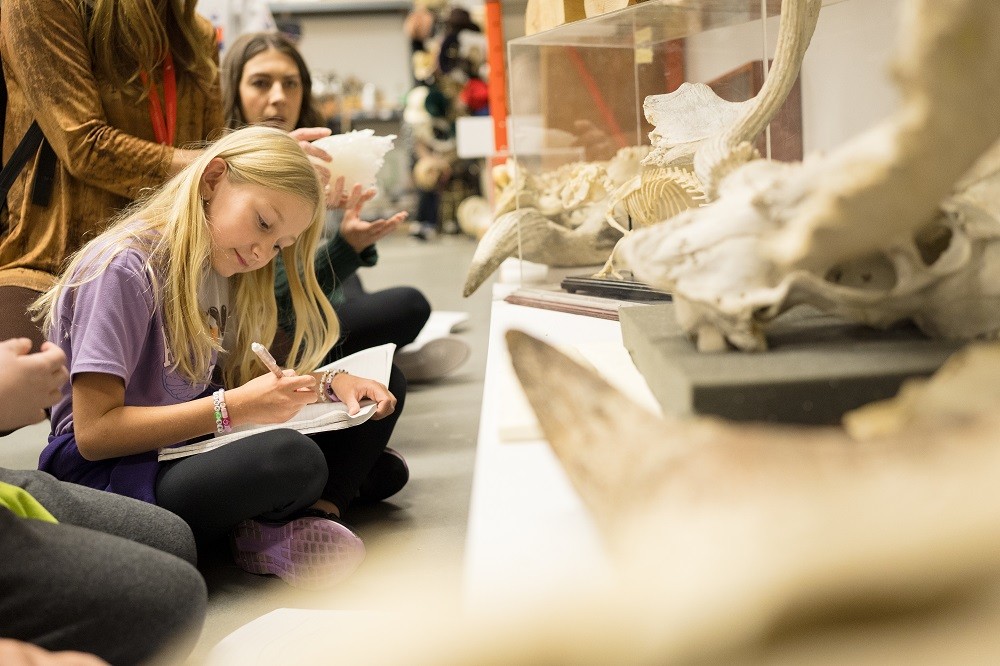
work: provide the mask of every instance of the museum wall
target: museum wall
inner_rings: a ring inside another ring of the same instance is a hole
[[[818,28],[806,53],[803,65],[802,88],[805,153],[827,150],[862,131],[889,114],[895,107],[898,100],[895,89],[889,82],[888,67],[896,33],[901,0],[849,0],[843,3],[823,8]]]
[[[404,14],[399,12],[361,14],[338,14],[301,18],[302,34],[299,48],[316,80],[329,72],[335,72],[341,80],[353,76],[367,82],[372,82],[390,101],[389,106],[399,106],[401,97],[412,87],[410,60],[410,45],[403,33]]]

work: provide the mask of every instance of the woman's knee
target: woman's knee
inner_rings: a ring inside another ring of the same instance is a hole
[[[0,586],[15,581],[0,607],[6,635],[33,642],[52,650],[74,649],[97,654],[112,663],[138,663],[146,661],[169,643],[180,641],[179,646],[190,648],[204,619],[207,599],[205,582],[193,565],[168,553],[123,538],[75,526],[21,520],[15,527],[31,536],[8,545],[15,558],[0,578]],[[30,550],[30,557],[17,556],[19,551]],[[12,612],[19,608],[29,612]]]
[[[408,316],[412,321],[419,322],[421,326],[426,323],[430,316],[432,310],[431,305],[425,296],[418,289],[411,287],[400,287],[401,298]]]
[[[207,589],[201,574],[189,563],[165,553],[157,553],[157,557],[145,560],[148,576],[146,582],[134,581],[132,585],[122,585],[121,593],[130,600],[129,622],[117,624],[131,626],[124,633],[132,632],[131,636],[119,636],[123,652],[113,663],[139,663],[159,654],[168,659],[175,656],[182,660],[190,651],[197,639],[205,619],[207,607]]]
[[[204,579],[195,567],[175,557],[166,573],[169,579],[166,583],[166,590],[159,601],[153,603],[160,604],[154,611],[162,624],[163,642],[168,648],[172,647],[180,654],[186,655],[198,636],[203,625],[207,610],[207,589]]]
[[[374,294],[371,302],[379,304],[379,316],[384,318],[383,324],[394,330],[401,343],[407,344],[415,339],[430,317],[431,311],[431,305],[423,294],[414,287],[394,287]]]

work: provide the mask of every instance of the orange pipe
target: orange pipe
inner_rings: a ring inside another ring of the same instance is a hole
[[[486,15],[487,61],[489,65],[488,95],[490,112],[493,122],[495,149],[497,153],[506,153],[508,147],[507,126],[506,122],[508,111],[506,92],[506,73],[501,4],[500,0],[485,0]]]

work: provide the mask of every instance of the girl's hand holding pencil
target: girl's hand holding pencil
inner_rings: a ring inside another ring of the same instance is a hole
[[[253,342],[251,346],[252,351],[257,355],[268,369],[272,371],[277,378],[280,379],[284,376],[284,371],[282,370],[268,350],[261,344],[257,342]]]
[[[226,391],[227,409],[235,426],[250,423],[262,425],[274,423],[281,423],[292,418],[306,405],[318,401],[315,389],[317,381],[312,375],[297,375],[291,370],[282,370],[267,350],[258,343],[253,343],[252,348],[270,371],[247,382],[238,388]]]
[[[350,415],[356,414],[360,408],[360,401],[366,399],[376,402],[376,409],[372,419],[377,420],[394,413],[396,399],[386,387],[377,381],[353,376],[347,373],[340,373],[333,376],[331,387],[338,399],[344,403]],[[272,373],[277,383],[290,378],[300,379],[307,377],[313,380],[308,383],[298,384],[295,390],[309,395],[310,399],[303,403],[299,407],[316,402],[319,396],[313,389],[318,386],[319,378],[314,375],[295,376],[294,371],[287,369],[283,370],[264,346],[254,341],[250,347]],[[256,423],[282,422],[293,415],[279,421],[252,421]],[[248,382],[244,387],[266,378],[266,376]]]

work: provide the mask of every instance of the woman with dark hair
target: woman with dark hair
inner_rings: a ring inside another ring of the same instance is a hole
[[[279,32],[259,32],[244,35],[237,39],[228,50],[221,70],[222,86],[226,93],[223,99],[223,110],[227,127],[236,128],[249,124],[270,124],[287,130],[303,127],[320,127],[325,125],[325,120],[313,104],[311,75],[301,55],[292,43]],[[261,105],[266,105],[267,96],[276,82],[284,93],[274,103],[284,114],[267,117]],[[280,70],[281,76],[274,77],[275,69]],[[295,115],[290,126],[288,115]],[[244,112],[244,105],[250,107]]]
[[[411,287],[396,287],[371,293],[365,292],[355,272],[362,266],[373,266],[377,260],[376,242],[396,229],[408,214],[401,212],[387,219],[366,222],[360,219],[360,209],[375,193],[373,189],[362,193],[360,186],[355,186],[348,198],[343,217],[332,236],[321,246],[316,258],[317,276],[340,320],[342,335],[329,360],[369,347],[392,342],[399,349],[413,342],[430,317],[432,307],[420,291]],[[288,39],[276,32],[247,33],[236,39],[225,55],[221,68],[224,111],[229,127],[235,128],[245,124],[265,124],[289,131],[303,127],[322,126],[323,120],[312,102],[310,73],[300,53]],[[396,362],[410,381],[432,380],[451,372],[465,361],[469,353],[468,345],[458,338],[445,336],[422,345],[418,351],[397,354]],[[279,262],[276,280],[280,327],[289,331],[295,325],[291,315],[287,276]]]

